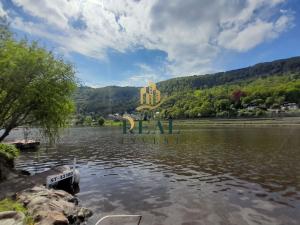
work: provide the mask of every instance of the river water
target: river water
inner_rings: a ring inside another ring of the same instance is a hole
[[[18,159],[16,165],[18,169],[25,169],[33,173],[44,171],[55,165],[71,164],[74,157],[77,158],[78,168],[81,174],[80,191],[77,195],[80,200],[80,204],[93,210],[94,214],[87,224],[93,224],[103,216],[113,214],[139,214],[143,216],[142,225],[190,225],[188,224],[219,225],[234,224],[238,225],[263,224],[278,225],[300,224],[300,127],[199,127],[182,130],[180,134],[168,135],[151,134],[145,135],[123,135],[120,127],[110,128],[74,128],[67,130],[60,141],[55,147],[47,148],[42,146],[37,153],[22,153]],[[20,135],[21,131],[16,131],[10,138],[14,138]]]

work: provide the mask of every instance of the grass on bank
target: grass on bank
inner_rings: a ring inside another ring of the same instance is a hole
[[[241,124],[244,125],[258,125],[262,124],[279,125],[300,125],[300,117],[280,117],[276,118],[241,118],[223,119],[219,118],[211,119],[202,119],[182,120],[174,120],[173,124],[182,125],[224,125],[228,124],[237,125]]]
[[[121,121],[107,120],[105,120],[104,126],[122,126],[123,122]]]
[[[25,224],[28,225],[33,225],[34,223],[33,218],[29,215],[27,210],[22,204],[15,201],[11,199],[7,198],[5,199],[0,201],[0,212],[9,211],[15,211],[24,213],[25,217]]]

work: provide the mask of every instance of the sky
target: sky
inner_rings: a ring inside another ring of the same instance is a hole
[[[6,17],[12,30],[18,39],[25,38],[37,41],[44,47],[75,65],[76,72],[81,84],[93,87],[101,87],[110,85],[127,86],[143,86],[149,81],[155,82],[181,76],[198,75],[240,68],[263,62],[300,55],[300,0],[145,0],[0,0],[0,17]]]

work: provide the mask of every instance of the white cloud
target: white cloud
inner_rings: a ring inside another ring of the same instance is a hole
[[[120,82],[120,86],[136,86],[141,87],[146,85],[149,81],[153,82],[157,82],[160,81],[160,80],[157,74],[153,73],[151,74],[144,74],[134,75],[130,77],[126,80],[124,82]]]
[[[123,81],[120,81],[118,85],[123,86],[143,86],[149,82],[149,81],[154,82],[158,82],[166,78],[159,75],[157,70],[153,69],[153,68],[146,64],[138,64],[136,65],[139,69],[139,71],[132,75],[127,79]]]
[[[279,18],[274,25],[274,30],[279,34],[284,31],[290,26],[291,26],[295,25],[292,23],[293,19],[293,17],[294,16],[286,14],[288,15],[283,15],[280,17]]]
[[[227,30],[222,32],[219,37],[219,44],[224,47],[227,48],[240,51],[246,51],[256,46],[261,43],[265,40],[275,37],[277,33],[275,32],[274,28],[274,24],[258,20],[258,21],[255,22],[250,24],[242,30],[240,31],[234,29],[230,30]]]
[[[249,23],[241,30],[236,27],[230,28],[232,29],[227,29],[221,32],[218,38],[219,45],[224,47],[230,49],[242,52],[253,48],[263,42],[277,37],[290,26],[292,25],[293,18],[291,15],[283,14],[276,21],[270,22],[263,21],[258,19],[254,22]]]
[[[8,15],[7,14],[3,8],[3,6],[1,2],[0,3],[0,17],[4,17]]]
[[[106,59],[108,49],[124,52],[135,49],[141,46],[148,49],[157,49],[167,53],[166,70],[173,75],[180,75],[199,74],[212,71],[213,67],[212,62],[224,48],[234,51],[246,51],[266,41],[277,37],[289,27],[294,17],[285,10],[281,8],[281,4],[287,0],[237,0],[233,1],[223,0],[142,0],[138,1],[132,0],[124,0],[120,1],[114,0],[42,0],[38,1],[28,0],[11,0],[15,5],[22,8],[25,13],[37,19],[29,21],[15,14],[11,16],[12,25],[17,29],[46,38],[58,44],[61,49],[104,60]],[[144,71],[143,75],[132,76],[128,83],[133,82],[151,77],[156,71],[148,72]]]

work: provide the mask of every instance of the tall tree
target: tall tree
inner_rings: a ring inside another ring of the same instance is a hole
[[[7,17],[0,17],[0,39],[1,41],[6,40],[12,37],[11,33],[8,28],[9,26],[9,24],[6,18]]]
[[[0,37],[0,129],[4,130],[0,136],[0,143],[7,136],[13,128],[20,126],[38,126],[50,140],[54,140],[59,134],[59,129],[66,126],[70,115],[74,109],[72,98],[72,94],[76,87],[76,83],[75,72],[73,66],[62,59],[56,57],[50,52],[38,46],[38,43],[29,43],[25,41],[18,41],[14,40],[5,27],[1,26],[1,34],[5,34]]]

